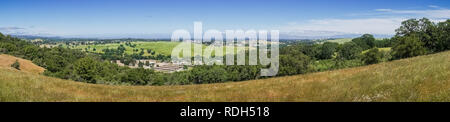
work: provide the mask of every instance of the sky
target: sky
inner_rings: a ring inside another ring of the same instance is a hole
[[[169,37],[174,30],[183,29],[193,31],[193,22],[203,22],[203,30],[216,29],[220,31],[241,29],[246,30],[279,30],[281,35],[286,37],[299,38],[307,36],[331,36],[349,34],[360,34],[367,33],[385,35],[391,35],[396,34],[394,30],[400,26],[401,21],[411,18],[419,18],[426,17],[436,22],[450,18],[450,0],[326,0],[312,0],[306,1],[298,0],[200,0],[1,0],[0,5],[0,32],[8,34],[23,35],[74,37],[89,37],[106,38],[127,37],[136,38]]]

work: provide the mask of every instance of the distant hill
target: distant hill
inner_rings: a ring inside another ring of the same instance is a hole
[[[157,40],[170,41],[171,34],[151,34],[129,35],[105,35],[77,36],[52,36],[30,35],[21,35],[15,34],[17,35],[11,35],[11,36],[23,39],[32,40],[36,39],[51,40],[95,40],[103,40],[107,39],[120,40],[128,39],[139,40]],[[318,33],[334,33],[332,32],[323,32],[321,31],[317,32],[313,31],[314,32],[306,33],[281,33],[279,36],[280,40],[307,40],[326,39],[330,39],[335,38],[333,39],[342,38],[354,38],[359,37],[364,34],[333,34],[326,36],[315,35]],[[394,36],[392,35],[374,34],[372,35],[376,38],[390,38]]]
[[[354,38],[362,36],[364,34],[343,34],[345,33],[339,34],[332,34],[324,36],[316,35],[318,33],[333,33],[333,32],[324,32],[318,31],[320,32],[311,32],[307,34],[297,33],[280,33],[280,39],[321,39],[344,38]],[[371,34],[376,38],[390,38],[394,36],[395,35],[383,34]],[[335,32],[334,33],[338,33],[339,32]]]
[[[450,101],[450,51],[440,53],[399,60],[372,65],[346,69],[308,74],[247,81],[211,84],[174,86],[115,86],[83,83],[43,76],[33,73],[20,71],[5,67],[0,67],[0,101],[228,101],[343,101]]]
[[[36,39],[62,39],[62,37],[52,36],[42,36],[28,35],[11,35],[11,36],[23,39],[33,40]]]

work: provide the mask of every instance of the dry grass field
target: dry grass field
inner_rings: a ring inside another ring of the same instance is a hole
[[[423,56],[366,66],[332,71],[314,73],[302,75],[290,76],[240,82],[233,82],[213,84],[175,86],[114,86],[82,83],[39,75],[35,73],[15,70],[7,67],[0,67],[0,101],[67,101],[71,102],[80,101],[92,101],[96,102],[111,101],[129,101],[136,102],[140,101],[159,102],[171,101],[180,102],[184,101],[203,102],[213,101],[216,102],[248,102],[257,101],[261,102],[314,101],[413,101],[450,101],[450,51],[441,53]]]
[[[32,63],[31,61],[22,59],[20,58],[16,58],[16,57],[4,54],[1,54],[0,57],[0,67],[4,68],[8,68],[13,69],[11,66],[17,59],[19,63],[21,71],[35,73],[39,74],[40,73],[44,72],[45,69]]]

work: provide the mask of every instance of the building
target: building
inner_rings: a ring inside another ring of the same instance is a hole
[[[128,66],[130,68],[139,68],[139,64],[140,62],[144,64],[143,67],[141,68],[148,69],[153,69],[156,71],[170,73],[179,71],[183,71],[184,69],[184,65],[180,64],[172,63],[168,63],[160,62],[157,60],[136,60],[136,62],[135,63],[131,63]],[[120,66],[127,66],[127,65],[126,65],[119,61],[112,61],[112,63],[115,63]],[[149,65],[147,65],[144,63],[149,62]],[[133,64],[135,65],[132,65]]]

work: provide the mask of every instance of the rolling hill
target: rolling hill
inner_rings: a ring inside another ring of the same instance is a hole
[[[190,85],[176,86],[120,86],[89,84],[48,77],[34,73],[15,70],[7,67],[0,67],[0,101],[114,101],[188,101],[199,102],[215,101],[230,102],[246,102],[257,101],[262,102],[275,101],[362,101],[450,101],[450,51],[440,53],[399,60],[367,66],[301,75],[289,76],[239,82],[232,82],[213,84]]]

